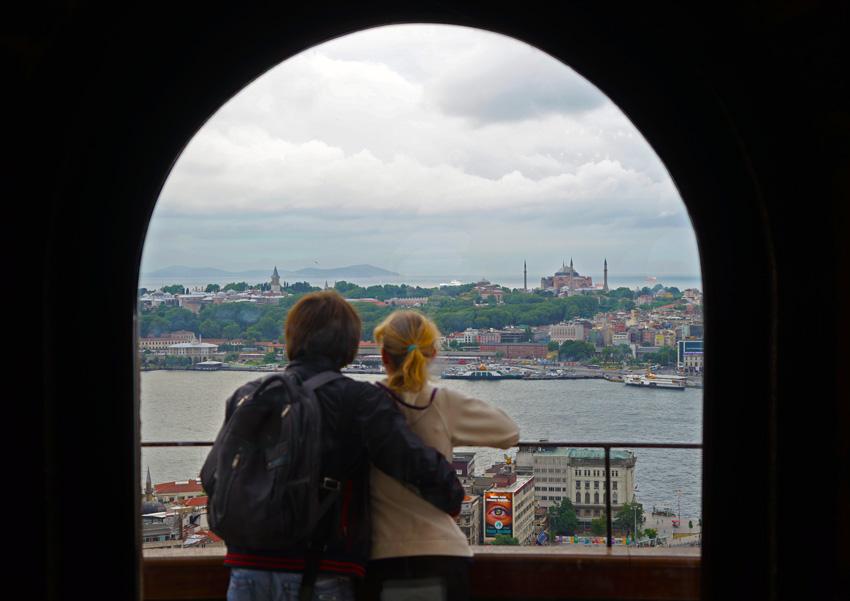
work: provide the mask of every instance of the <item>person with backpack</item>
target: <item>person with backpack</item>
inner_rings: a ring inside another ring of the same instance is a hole
[[[388,600],[415,598],[465,600],[469,598],[468,565],[473,554],[466,537],[452,517],[438,510],[423,498],[394,480],[380,465],[374,464],[372,470],[372,515],[373,519],[372,552],[365,583],[366,598]],[[419,312],[403,309],[393,313],[374,329],[388,377],[380,384],[405,416],[409,429],[450,459],[455,446],[487,446],[505,449],[517,444],[519,436],[518,426],[501,410],[447,388],[438,388],[428,383],[428,371],[437,351],[439,332],[435,324]]]
[[[287,531],[278,535],[282,543],[275,545],[264,532],[241,533],[235,528],[236,544],[223,535],[227,548],[225,564],[232,568],[227,600],[268,599],[316,599],[345,601],[353,599],[362,580],[370,550],[371,533],[369,476],[370,462],[404,487],[412,487],[435,512],[458,515],[464,492],[450,464],[439,452],[429,447],[406,427],[404,418],[383,391],[370,383],[356,381],[338,374],[341,368],[353,361],[360,342],[361,320],[350,304],[333,290],[306,295],[291,308],[285,323],[286,348],[290,363],[283,376],[292,380],[301,388],[286,388],[287,384],[252,384],[237,391],[228,402],[223,433],[239,413],[256,405],[257,390],[284,391],[289,404],[278,405],[281,423],[298,414],[299,404],[313,395],[320,410],[320,452],[318,509],[305,500],[292,528],[301,528],[319,512],[319,519],[302,538]],[[209,460],[201,477],[207,489],[209,482],[216,490],[208,513],[224,524],[232,512],[244,524],[251,523],[253,509],[240,513],[236,508],[241,491],[245,508],[251,506],[251,492],[264,489],[266,472],[288,466],[288,453],[297,454],[298,448],[311,442],[305,434],[298,445],[274,429],[279,440],[262,445],[262,460],[241,489],[237,486],[240,466],[249,458],[251,445],[238,445],[233,460]],[[261,493],[265,503],[276,508],[297,484],[291,474],[285,487],[275,483],[273,491]],[[266,436],[247,426],[230,437]],[[301,394],[303,400],[292,402],[294,394]],[[292,432],[310,431],[303,425]]]

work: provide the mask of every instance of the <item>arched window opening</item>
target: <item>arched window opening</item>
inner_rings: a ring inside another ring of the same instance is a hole
[[[471,363],[486,363],[502,374],[523,376],[484,390],[484,382],[440,381],[499,405],[519,422],[524,441],[587,441],[561,450],[514,449],[509,459],[490,449],[474,449],[479,473],[492,467],[534,479],[536,505],[550,509],[561,502],[543,491],[582,490],[580,476],[611,477],[612,519],[629,504],[674,506],[697,520],[701,509],[700,451],[647,448],[612,449],[613,470],[606,472],[604,453],[591,443],[615,440],[642,443],[702,440],[702,359],[701,278],[693,228],[671,177],[634,126],[600,91],[563,64],[515,39],[462,27],[399,25],[357,33],[317,46],[280,64],[234,97],[198,132],[170,173],[151,222],[143,256],[139,319],[143,442],[212,440],[223,418],[223,399],[242,382],[286,363],[282,326],[288,307],[304,292],[331,286],[350,299],[364,318],[363,343],[354,378],[379,379],[371,329],[391,310],[405,306],[428,312],[445,338],[439,371],[463,375]],[[196,477],[207,447],[144,447],[141,467],[155,497],[172,484],[189,497],[203,496]],[[193,403],[190,420],[174,412],[176,390]],[[533,544],[544,525],[532,521],[523,542]],[[679,395],[676,417],[662,421],[673,395]],[[547,461],[523,463],[522,453],[538,454]],[[590,480],[584,480],[584,505],[591,505]],[[630,411],[637,399],[646,408],[639,416]],[[593,489],[609,489],[605,480],[594,480]],[[471,370],[469,378],[484,379],[483,371]]]

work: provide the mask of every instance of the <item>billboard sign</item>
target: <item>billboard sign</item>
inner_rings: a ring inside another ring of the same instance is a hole
[[[485,529],[484,536],[488,538],[493,538],[498,535],[503,534],[513,537],[513,524],[512,520],[513,510],[513,494],[508,492],[489,492],[485,491],[484,525]]]

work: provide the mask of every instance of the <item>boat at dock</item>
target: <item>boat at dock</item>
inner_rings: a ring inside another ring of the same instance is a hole
[[[440,374],[442,379],[450,379],[494,381],[498,380],[515,379],[523,379],[523,375],[519,373],[502,371],[497,369],[491,369],[482,364],[479,367],[456,371],[452,370]]]
[[[660,375],[651,373],[648,368],[646,374],[631,374],[623,377],[623,381],[626,386],[632,386],[676,390],[685,390],[688,378],[682,376]]]

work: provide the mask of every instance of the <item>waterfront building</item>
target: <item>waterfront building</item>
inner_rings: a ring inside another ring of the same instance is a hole
[[[546,448],[529,446],[519,448],[516,459],[518,472],[526,473],[531,472],[535,482],[535,497],[540,507],[549,507],[560,504],[564,498],[571,498],[579,519],[588,522],[604,513],[608,491],[606,487],[604,453],[602,449]],[[631,493],[634,489],[634,470],[636,459],[632,452],[623,450],[611,450],[610,468],[612,513],[616,514],[622,507],[623,503],[631,501]]]
[[[505,359],[546,359],[548,352],[548,346],[544,343],[482,343],[479,350],[483,353],[496,353],[501,351]]]
[[[677,367],[679,372],[690,374],[702,373],[704,365],[704,345],[703,340],[692,340],[680,340],[677,344]]]
[[[201,342],[199,339],[194,338],[189,342],[184,342],[170,345],[166,350],[167,355],[172,356],[185,357],[189,357],[193,363],[210,360],[218,349],[218,345],[214,344]]]
[[[174,344],[182,342],[184,343],[189,342],[194,338],[194,333],[185,331],[178,331],[176,332],[164,333],[157,337],[150,336],[138,339],[138,349],[152,351],[164,351]]]
[[[549,340],[561,344],[568,340],[585,340],[586,330],[584,324],[580,323],[572,323],[566,324],[563,323],[550,326],[549,331]]]

